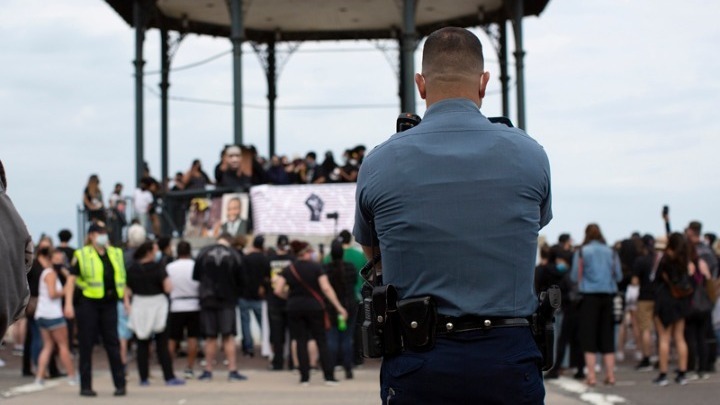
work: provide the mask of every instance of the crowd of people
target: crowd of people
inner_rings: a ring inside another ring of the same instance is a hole
[[[208,175],[199,159],[194,160],[186,171],[179,171],[170,179],[159,180],[152,176],[147,163],[138,187],[134,190],[130,199],[132,206],[132,216],[138,220],[151,235],[175,234],[183,236],[188,214],[192,208],[206,210],[205,201],[186,196],[177,197],[177,192],[196,191],[201,195],[204,190],[217,189],[247,192],[251,186],[266,184],[276,185],[342,183],[355,182],[366,150],[362,144],[345,150],[341,162],[336,161],[333,152],[327,150],[321,162],[314,151],[307,152],[304,158],[273,155],[269,160],[259,155],[253,145],[225,145],[220,152],[220,161],[214,166],[213,176]],[[127,225],[127,201],[122,194],[124,187],[122,183],[116,183],[106,205],[104,201],[98,175],[92,173],[83,192],[83,208],[88,221],[103,221],[107,225],[111,241],[116,244],[122,242],[123,232]],[[160,215],[164,208],[168,215]]]
[[[720,281],[718,271],[720,248],[714,233],[702,233],[702,224],[693,220],[683,232],[671,232],[667,221],[668,234],[658,237],[633,233],[629,238],[612,245],[607,244],[597,223],[588,225],[581,245],[575,246],[569,234],[562,234],[555,245],[544,244],[541,248],[540,262],[536,269],[536,291],[542,291],[553,285],[560,286],[562,293],[562,308],[556,316],[557,345],[555,367],[546,372],[545,378],[557,378],[564,372],[575,370],[573,377],[593,387],[598,383],[596,370],[604,370],[604,385],[616,384],[615,361],[624,361],[626,354],[634,355],[637,361],[635,368],[638,372],[657,371],[652,383],[664,387],[672,380],[682,385],[693,379],[706,379],[715,369],[720,338]],[[669,374],[671,362],[674,366],[674,379]]]
[[[126,395],[129,353],[134,351],[139,386],[148,386],[152,340],[166,386],[184,385],[187,379],[212,380],[218,351],[223,351],[228,381],[242,381],[248,378],[238,370],[235,335],[242,335],[241,348],[243,356],[255,357],[257,346],[251,331],[251,316],[255,317],[262,336],[269,336],[272,353],[268,360],[269,370],[298,369],[302,385],[309,385],[311,368],[321,367],[326,385],[336,385],[335,365],[343,367],[347,379],[353,379],[353,367],[359,362],[354,337],[359,295],[358,269],[364,262],[362,253],[351,246],[351,235],[346,229],[333,241],[328,257],[320,258],[316,249],[307,242],[280,235],[274,246],[267,247],[263,235],[255,235],[247,248],[245,240],[223,233],[208,246],[195,250],[185,239],[173,244],[168,237],[151,238],[137,220],[128,229],[126,241],[114,247],[104,222],[98,220],[90,224],[84,246],[74,250],[67,243],[73,236],[67,229],[59,232],[60,244],[55,247],[52,238],[44,235],[37,243],[33,265],[28,277],[32,297],[24,319],[13,325],[12,332],[16,352],[24,356],[22,375],[35,377],[35,384],[43,385],[46,378],[66,377],[68,384],[79,385],[81,396],[96,396],[92,383],[92,356],[94,347],[100,342],[107,353],[116,396]],[[186,354],[186,366],[181,376],[175,373],[173,361],[181,350]],[[264,305],[269,321],[266,331],[261,320]],[[205,359],[199,369],[197,363],[201,356]],[[236,323],[237,311],[240,315],[240,328]]]
[[[77,251],[68,245],[73,236],[69,230],[59,231],[57,247],[46,234],[37,241],[32,269],[28,275],[31,297],[24,319],[13,325],[14,352],[23,356],[22,374],[43,385],[45,379],[66,376],[69,384],[80,386],[81,395],[92,396],[92,349],[99,340],[107,351],[117,395],[125,395],[129,355],[134,350],[139,385],[149,385],[150,344],[153,340],[166,386],[183,385],[186,379],[212,380],[217,351],[223,351],[229,381],[247,380],[238,370],[235,335],[242,336],[239,347],[243,356],[254,356],[257,348],[251,332],[252,317],[260,326],[264,308],[269,321],[260,334],[269,338],[272,355],[268,359],[269,370],[298,369],[301,384],[309,384],[310,368],[321,367],[326,384],[336,384],[335,367],[341,366],[347,379],[353,378],[353,368],[361,361],[355,334],[362,281],[357,271],[367,262],[362,252],[353,246],[351,234],[345,229],[331,245],[330,254],[321,258],[310,243],[280,235],[271,247],[261,234],[249,239],[252,229],[245,223],[233,229],[218,226],[209,236],[216,238],[212,245],[197,250],[185,240],[173,241],[160,224],[158,200],[169,191],[221,188],[244,188],[257,184],[298,184],[355,181],[365,149],[361,146],[345,151],[345,165],[337,165],[329,151],[320,165],[312,151],[303,160],[274,156],[267,162],[251,147],[229,145],[223,149],[212,179],[196,159],[187,172],[178,172],[173,182],[157,182],[147,170],[132,198],[134,218],[129,224],[122,184],[116,184],[105,205],[98,175],[90,175],[83,197],[89,232]],[[561,288],[563,305],[556,317],[556,365],[544,374],[548,380],[569,372],[592,387],[598,384],[597,370],[603,370],[605,385],[615,385],[616,361],[624,361],[627,354],[636,356],[638,372],[656,370],[655,385],[668,385],[670,364],[675,363],[675,382],[679,384],[714,373],[720,330],[718,243],[713,233],[702,234],[701,223],[693,220],[682,233],[671,232],[659,237],[637,234],[609,246],[597,224],[588,224],[582,243],[577,246],[568,233],[560,236],[556,245],[541,244],[534,288],[538,293],[555,284]],[[181,378],[173,371],[173,360],[182,350],[187,358]],[[241,206],[235,207],[229,204],[228,210],[238,214]],[[73,354],[78,356],[76,371]]]
[[[242,356],[254,356],[257,348],[250,328],[252,316],[260,326],[264,303],[269,321],[267,331],[272,351],[267,363],[270,370],[298,369],[300,383],[308,385],[313,366],[321,369],[327,385],[336,384],[335,367],[340,366],[349,380],[359,359],[355,331],[361,283],[358,270],[366,262],[362,253],[353,247],[350,232],[343,230],[324,258],[307,242],[280,235],[270,248],[261,234],[250,241],[223,233],[214,243],[198,251],[183,239],[173,245],[169,237],[149,238],[144,226],[137,221],[128,228],[127,240],[113,247],[103,221],[91,222],[85,245],[76,250],[68,246],[73,234],[67,230],[59,231],[57,247],[46,234],[36,244],[34,265],[28,276],[32,296],[24,319],[14,325],[15,352],[24,356],[22,375],[35,376],[36,384],[44,384],[44,379],[66,376],[69,384],[80,385],[82,395],[92,396],[92,350],[99,338],[107,352],[117,395],[125,395],[129,353],[134,348],[139,386],[149,385],[150,344],[153,340],[166,386],[183,385],[186,379],[212,380],[217,350],[223,352],[230,382],[248,378],[238,371],[235,335],[242,335],[240,346]],[[658,237],[635,233],[629,238],[608,246],[598,225],[588,224],[582,243],[576,246],[569,234],[562,234],[555,246],[541,245],[535,287],[538,292],[557,284],[562,290],[563,306],[556,316],[557,344],[555,367],[544,374],[548,380],[569,372],[590,386],[598,384],[597,370],[604,370],[606,386],[616,384],[614,363],[634,354],[638,372],[656,370],[655,385],[668,385],[670,364],[675,363],[675,383],[684,384],[690,379],[702,379],[715,370],[720,324],[717,242],[714,233],[701,234],[701,224],[694,220],[682,233],[674,232]],[[172,363],[182,349],[187,357],[182,377],[176,376]],[[700,295],[708,301],[701,308]],[[240,325],[236,325],[236,310],[240,316]],[[79,357],[76,370],[73,352]],[[199,357],[206,359],[198,370]]]

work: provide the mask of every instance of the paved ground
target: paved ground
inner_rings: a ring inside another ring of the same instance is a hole
[[[190,380],[187,385],[180,387],[166,387],[162,385],[161,373],[157,365],[151,370],[154,376],[149,387],[140,387],[137,383],[137,375],[132,362],[128,383],[128,397],[116,398],[112,396],[113,388],[106,364],[104,352],[98,347],[95,351],[95,364],[94,388],[100,395],[95,399],[78,397],[78,387],[69,387],[65,381],[51,379],[41,391],[32,384],[32,377],[20,377],[20,357],[12,356],[6,347],[0,350],[0,357],[6,361],[6,366],[0,369],[0,403],[9,405],[32,404],[57,405],[82,403],[113,404],[130,403],[134,405],[155,404],[188,405],[192,404],[297,405],[307,404],[318,405],[335,405],[339,404],[356,405],[379,404],[378,383],[379,361],[369,360],[356,371],[354,380],[342,380],[343,372],[336,373],[341,382],[335,387],[325,387],[321,373],[313,373],[309,387],[303,387],[298,384],[298,374],[289,371],[267,372],[267,361],[261,358],[248,359],[243,357],[239,363],[241,372],[249,377],[249,381],[229,383],[226,379],[227,373],[221,368],[214,373],[214,380],[208,383]],[[559,385],[547,384],[546,404],[571,405],[582,404],[576,394],[566,391]],[[183,359],[177,359],[176,370],[183,370]]]

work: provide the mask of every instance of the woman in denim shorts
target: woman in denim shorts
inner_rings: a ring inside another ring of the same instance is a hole
[[[76,385],[76,378],[68,342],[68,331],[62,308],[62,298],[64,294],[64,290],[58,276],[58,272],[62,271],[63,264],[53,265],[53,255],[64,258],[64,253],[60,251],[54,251],[50,248],[45,247],[38,251],[38,261],[44,269],[41,274],[38,287],[39,294],[37,308],[34,315],[42,336],[43,347],[38,360],[38,368],[36,376],[36,384],[42,384],[46,368],[55,346],[57,345],[61,361],[68,376],[68,382],[72,385]],[[55,260],[56,263],[62,263],[62,261]]]

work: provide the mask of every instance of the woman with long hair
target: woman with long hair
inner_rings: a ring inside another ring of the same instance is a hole
[[[150,241],[144,243],[138,247],[134,254],[135,261],[127,273],[127,285],[124,299],[126,310],[129,314],[128,326],[135,332],[137,339],[137,363],[141,386],[149,385],[149,350],[150,340],[153,336],[156,343],[156,349],[162,369],[166,386],[184,385],[185,381],[175,377],[171,358],[169,353],[168,336],[166,329],[166,325],[169,309],[168,301],[166,295],[171,292],[172,286],[164,266],[160,263],[161,253],[156,243]]]
[[[578,309],[579,315],[580,344],[584,354],[587,370],[586,384],[593,387],[596,383],[595,365],[596,361],[596,353],[601,353],[606,375],[604,382],[608,385],[615,384],[614,368],[615,364],[615,354],[613,304],[613,298],[618,289],[617,283],[623,278],[619,259],[616,254],[606,243],[599,226],[595,224],[589,224],[585,231],[585,238],[581,247],[575,252],[571,275],[571,281],[578,283],[578,290],[582,297]]]
[[[331,245],[331,261],[322,266],[336,295],[341,304],[348,312],[348,320],[341,320],[333,307],[328,306],[329,314],[332,325],[327,333],[329,356],[329,361],[334,367],[337,363],[337,355],[341,354],[343,367],[345,371],[346,379],[353,379],[352,367],[354,359],[353,348],[354,327],[357,314],[358,303],[354,292],[357,281],[358,271],[352,263],[343,260],[344,251],[341,240],[334,240]]]
[[[671,286],[678,283],[696,271],[696,265],[692,262],[689,246],[685,236],[679,233],[672,233],[669,237],[654,279],[655,289],[654,321],[658,335],[659,369],[659,376],[652,382],[663,387],[669,383],[667,377],[671,340],[674,340],[677,353],[678,371],[675,380],[678,384],[684,385],[687,381],[685,375],[687,370],[688,354],[688,349],[684,334],[685,324],[685,318],[689,311],[689,297],[677,297],[673,295]]]
[[[92,174],[89,178],[83,193],[83,203],[87,214],[87,218],[89,222],[105,221],[105,215],[102,191],[99,189],[100,182],[99,178],[96,174]]]
[[[37,307],[35,311],[34,318],[39,327],[43,344],[38,360],[38,367],[36,377],[36,384],[43,384],[46,369],[56,346],[61,360],[68,376],[68,381],[72,386],[77,384],[73,363],[69,348],[67,323],[63,315],[62,300],[65,291],[57,274],[62,271],[62,265],[53,265],[52,258],[53,254],[63,255],[62,251],[54,251],[48,247],[43,247],[38,251],[37,260],[43,268],[39,281],[38,289],[39,293]]]

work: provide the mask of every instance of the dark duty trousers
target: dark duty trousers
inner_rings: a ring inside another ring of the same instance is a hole
[[[117,330],[118,319],[117,314],[117,303],[113,300],[99,300],[81,299],[76,309],[76,314],[78,326],[79,352],[79,366],[81,389],[92,389],[92,358],[93,350],[98,334],[101,336],[104,347],[107,354],[114,382],[115,388],[123,388],[126,384],[123,367],[120,356],[119,342]]]
[[[545,393],[540,367],[541,356],[529,327],[508,327],[485,330],[460,332],[452,336],[438,337],[434,349],[422,353],[406,351],[399,355],[383,358],[381,370],[381,396],[383,404],[515,404],[543,404]]]

